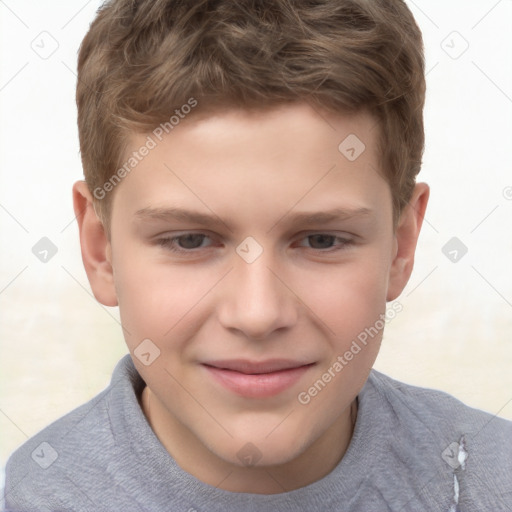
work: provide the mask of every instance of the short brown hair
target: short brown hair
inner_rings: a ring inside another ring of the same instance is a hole
[[[382,172],[390,186],[393,200],[393,218],[395,227],[401,211],[410,198],[421,163],[424,145],[423,110],[425,95],[424,57],[421,33],[409,9],[402,0],[109,0],[101,6],[80,47],[78,62],[77,100],[80,149],[86,181],[91,192],[103,187],[118,169],[131,133],[144,133],[167,121],[178,106],[190,103],[191,98],[201,106],[234,106],[246,108],[261,108],[292,101],[305,101],[332,112],[353,113],[366,109],[377,119],[380,130],[379,144]],[[111,193],[99,198],[94,194],[96,208],[108,230]]]

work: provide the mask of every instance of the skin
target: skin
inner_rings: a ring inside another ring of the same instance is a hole
[[[341,460],[350,442],[358,395],[378,354],[382,330],[306,405],[298,401],[299,392],[307,391],[366,328],[374,325],[390,301],[399,297],[413,269],[415,249],[430,191],[425,183],[417,184],[409,203],[393,231],[391,194],[388,184],[378,172],[379,158],[376,149],[378,129],[373,118],[364,112],[352,116],[315,111],[308,104],[297,103],[254,112],[232,109],[185,118],[113,190],[110,240],[94,210],[90,192],[83,181],[75,183],[73,191],[84,264],[95,298],[106,306],[119,306],[126,341],[135,365],[147,385],[141,398],[143,410],[159,440],[182,468],[205,483],[234,492],[273,494],[303,487],[326,476]],[[293,386],[275,396],[261,399],[238,396],[215,381],[200,363],[207,361],[238,358],[256,361],[284,357],[313,363]],[[140,218],[139,209],[181,207],[213,216],[221,222],[212,227],[184,220]],[[296,213],[359,207],[370,209],[369,214],[309,224],[292,219]],[[366,150],[352,163],[337,148],[350,133],[365,143]],[[161,354],[147,367],[133,353],[143,339],[151,339]],[[235,250],[248,235],[255,239],[264,252],[249,264]],[[261,457],[250,467],[236,455],[244,447]],[[133,134],[126,156],[144,144],[147,134]],[[180,238],[163,247],[158,240],[193,232],[207,237]]]

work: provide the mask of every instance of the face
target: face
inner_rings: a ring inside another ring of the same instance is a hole
[[[152,149],[115,189],[112,206],[110,247],[113,284],[127,343],[136,366],[148,386],[155,431],[190,448],[199,447],[223,463],[242,466],[248,455],[257,464],[282,465],[298,458],[316,444],[335,442],[348,423],[350,407],[366,380],[380,347],[386,301],[396,297],[393,270],[399,246],[392,225],[392,207],[390,187],[377,171],[380,159],[376,151],[378,132],[374,119],[365,113],[352,116],[320,114],[302,103],[252,113],[235,109],[185,120]],[[132,137],[128,154],[147,143],[146,134]],[[372,326],[379,333],[364,336]]]

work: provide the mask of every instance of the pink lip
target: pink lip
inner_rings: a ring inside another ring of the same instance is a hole
[[[239,395],[249,398],[266,398],[280,393],[295,384],[314,363],[304,363],[295,361],[275,359],[261,362],[254,362],[243,360],[216,361],[202,364],[210,374],[225,387]]]

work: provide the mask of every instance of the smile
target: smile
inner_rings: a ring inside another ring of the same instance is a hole
[[[273,360],[261,362],[253,362],[242,360],[231,360],[229,361],[218,361],[202,364],[211,377],[229,390],[241,396],[248,398],[265,398],[277,395],[294,385],[316,363],[307,363],[285,360]]]

